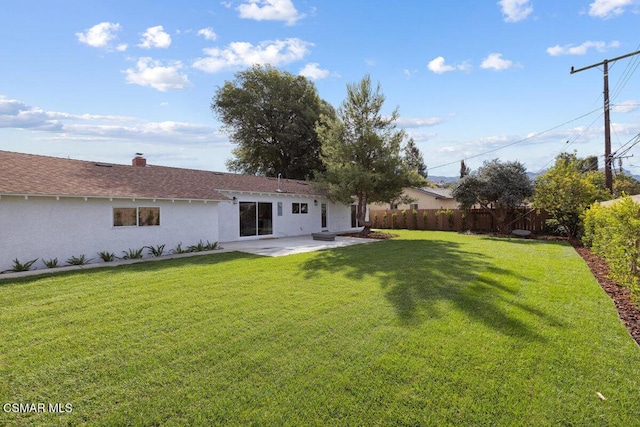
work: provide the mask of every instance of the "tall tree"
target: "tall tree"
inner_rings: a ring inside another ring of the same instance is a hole
[[[468,175],[471,171],[470,167],[466,165],[465,161],[463,160],[461,160],[460,171],[460,178],[462,178]]]
[[[556,157],[555,164],[544,173],[535,179],[535,193],[532,204],[537,208],[546,210],[557,225],[560,231],[569,237],[576,237],[579,231],[581,216],[588,207],[596,200],[609,200],[610,195],[604,184],[604,174],[597,171],[597,157],[578,158],[575,153],[562,153]]]
[[[270,66],[255,65],[251,68],[237,73],[234,81],[227,81],[223,86],[218,88],[212,100],[211,108],[223,124],[223,129],[229,133],[231,141],[238,145],[233,151],[234,158],[227,161],[227,167],[232,171],[273,177],[282,174],[284,178],[303,179],[310,178],[315,170],[322,170],[322,162],[320,158],[320,144],[314,127],[321,114],[331,117],[335,114],[333,108],[319,97],[314,84],[306,78],[278,70]]]
[[[515,208],[519,206],[534,193],[531,181],[527,175],[525,167],[519,162],[501,162],[496,159],[491,161],[485,161],[482,167],[460,179],[453,187],[452,192],[453,196],[460,204],[462,208],[470,208],[474,205],[478,205],[487,210],[493,216],[499,231],[505,231],[505,224],[508,214]]]
[[[421,180],[416,170],[411,168],[403,157],[403,142],[405,138],[405,132],[394,125],[399,115],[397,108],[388,116],[383,116],[382,109],[385,99],[379,83],[373,88],[370,76],[366,75],[359,83],[347,84],[347,96],[338,110],[336,118],[323,115],[317,127],[318,135],[322,143],[322,156],[326,170],[319,175],[319,185],[325,189],[332,198],[347,204],[357,201],[357,213],[359,224],[363,226],[362,234],[367,235],[370,230],[370,222],[366,220],[368,203],[382,203],[401,198],[404,187],[413,185]]]
[[[415,144],[414,140],[411,137],[406,144],[404,148],[404,157],[407,164],[411,169],[416,171],[419,175],[426,179],[428,175],[427,167],[424,161],[423,155],[419,149]]]

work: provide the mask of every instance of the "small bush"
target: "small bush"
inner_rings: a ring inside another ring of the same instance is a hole
[[[143,258],[143,252],[145,248],[146,247],[142,247],[142,248],[135,250],[129,248],[127,251],[123,251],[123,254],[122,259],[128,260],[129,259],[138,259]]]
[[[182,254],[187,253],[190,251],[187,249],[183,249],[182,246],[182,242],[180,242],[176,247],[170,251],[170,253],[175,254]]]
[[[13,260],[13,268],[7,271],[14,272],[20,272],[29,271],[33,265],[38,259],[37,258],[33,260],[22,263],[16,258],[17,259]]]
[[[610,268],[610,277],[619,284],[630,289],[633,298],[636,302],[640,301],[640,290],[638,262],[640,255],[640,206],[629,197],[625,198],[609,207],[604,207],[596,203],[583,215],[584,226],[583,243],[606,260]]]
[[[56,258],[48,260],[43,260],[43,262],[47,268],[54,268],[58,267],[58,259]]]
[[[215,250],[219,248],[219,246],[218,241],[211,243],[207,240],[207,244],[203,247],[205,247],[205,250]]]
[[[73,256],[66,260],[67,265],[72,265],[76,266],[85,265],[89,263],[92,259],[87,259],[85,255],[84,254],[79,257]]]
[[[115,260],[115,254],[107,251],[103,251],[97,253],[101,259],[105,262],[111,262]]]
[[[163,255],[165,244],[161,245],[153,246],[146,246],[149,255],[153,255],[155,257],[159,257]]]

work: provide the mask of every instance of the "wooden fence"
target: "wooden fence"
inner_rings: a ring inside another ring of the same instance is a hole
[[[483,209],[456,210],[420,209],[416,210],[406,209],[408,210],[372,210],[369,214],[373,228],[402,229],[462,231],[466,230],[484,232],[496,231],[496,224],[490,212]],[[504,221],[508,230],[519,229],[528,230],[534,233],[540,233],[544,231],[546,220],[551,217],[544,211],[539,212],[529,209],[518,209]]]

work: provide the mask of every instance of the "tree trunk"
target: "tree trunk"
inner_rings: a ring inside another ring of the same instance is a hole
[[[366,220],[367,208],[367,203],[368,201],[366,196],[360,195],[358,198],[357,213],[358,225],[364,226],[363,227],[359,234],[362,237],[366,237],[369,235],[371,228],[371,222]]]

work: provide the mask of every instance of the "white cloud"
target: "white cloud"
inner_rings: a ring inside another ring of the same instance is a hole
[[[440,56],[429,62],[427,66],[429,70],[437,74],[441,74],[447,72],[458,70],[461,71],[465,71],[470,69],[469,63],[465,62],[453,66],[451,65],[446,65],[444,57]]]
[[[128,46],[127,44],[121,44],[116,47],[117,52],[118,51],[121,52],[125,52],[127,50]]]
[[[43,132],[53,132],[66,141],[77,139],[107,140],[140,141],[192,144],[210,144],[215,138],[221,142],[227,139],[220,136],[214,127],[201,124],[171,121],[157,122],[148,122],[131,117],[119,116],[110,116],[48,111],[27,104],[18,100],[8,99],[0,95],[0,129],[19,129]]]
[[[143,33],[141,43],[137,46],[148,49],[153,48],[168,48],[171,44],[171,36],[165,32],[163,26],[159,24],[159,26],[150,27]]]
[[[226,69],[246,66],[269,64],[275,66],[289,63],[300,60],[306,56],[309,52],[309,47],[314,44],[295,38],[291,38],[283,40],[265,41],[256,46],[247,42],[236,42],[230,43],[228,47],[223,49],[215,48],[208,48],[203,50],[207,57],[198,59],[193,62],[193,67],[206,72],[214,73]]]
[[[127,83],[151,87],[160,91],[166,91],[172,89],[183,89],[189,85],[189,81],[186,75],[180,74],[179,70],[183,68],[181,61],[173,61],[167,66],[163,66],[161,62],[148,57],[143,57],[138,59],[135,69],[128,69],[124,71]]]
[[[318,63],[308,63],[300,70],[298,74],[305,77],[309,78],[313,80],[322,79],[327,77],[330,75],[330,71],[325,69],[321,69]]]
[[[523,20],[527,18],[533,11],[533,7],[530,5],[529,0],[501,0],[497,3],[500,5],[502,12],[505,16],[505,22],[518,22]]]
[[[35,107],[18,100],[8,99],[0,95],[0,128],[8,128],[27,129],[43,131],[62,131],[64,127],[61,121],[91,121],[114,122],[125,122],[133,120],[132,118],[120,116],[109,116],[85,114],[75,114],[60,112],[46,111],[38,107]]]
[[[217,35],[213,30],[212,28],[208,27],[209,28],[205,28],[198,30],[197,34],[203,37],[207,40],[214,41],[217,39]]]
[[[606,19],[623,14],[625,11],[625,7],[629,6],[634,4],[634,0],[595,0],[590,5],[589,12],[588,12],[590,16],[595,17]]]
[[[270,20],[286,21],[288,25],[292,25],[298,20],[305,16],[299,13],[293,4],[291,0],[247,0],[235,9],[239,11],[241,18],[259,20],[257,21]]]
[[[605,52],[611,48],[616,48],[620,46],[620,41],[613,41],[608,43],[601,41],[586,41],[577,47],[570,44],[562,46],[558,45],[547,48],[546,51],[550,56],[571,55],[585,55],[589,49],[595,49],[599,52]]]
[[[455,67],[449,65],[445,65],[445,60],[443,56],[439,56],[428,63],[428,69],[435,73],[440,74],[450,71],[454,71]]]
[[[96,48],[100,48],[109,47],[111,41],[117,38],[116,34],[121,28],[119,23],[103,22],[81,32],[75,33],[75,34],[80,42]]]
[[[498,53],[490,53],[488,57],[483,60],[481,64],[481,68],[486,69],[493,69],[499,71],[508,69],[513,67],[514,63],[510,60],[503,59],[502,54]]]
[[[439,117],[413,118],[405,118],[401,117],[396,120],[395,124],[399,127],[404,128],[413,128],[428,127],[435,126],[443,122],[443,119]]]
[[[618,103],[612,105],[612,111],[622,113],[626,113],[631,112],[637,110],[640,106],[640,105],[637,101],[633,100],[629,100]]]

